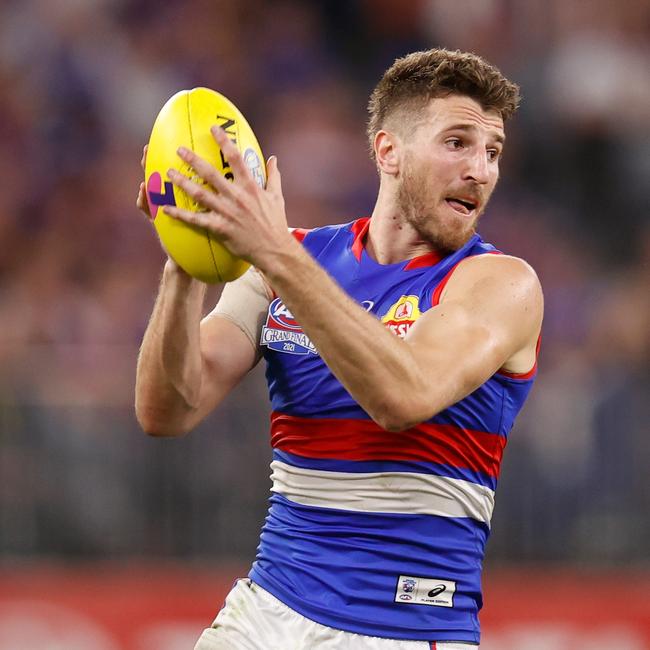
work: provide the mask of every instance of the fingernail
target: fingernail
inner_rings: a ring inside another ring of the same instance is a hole
[[[171,178],[177,173],[175,169],[171,168],[167,170],[167,175],[170,179]]]
[[[177,149],[177,153],[182,156],[188,154],[189,152],[190,151],[186,148],[182,146],[181,146]]]

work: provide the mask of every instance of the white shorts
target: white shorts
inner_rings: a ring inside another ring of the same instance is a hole
[[[206,628],[193,650],[412,650],[477,650],[478,646],[462,643],[397,640],[363,635],[330,628],[309,620],[288,607],[261,587],[247,579],[240,579],[235,585],[227,597],[224,607],[217,616],[211,628]]]

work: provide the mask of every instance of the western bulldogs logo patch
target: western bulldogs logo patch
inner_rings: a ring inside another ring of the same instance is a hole
[[[318,354],[317,350],[280,298],[275,298],[269,307],[266,323],[262,329],[260,344],[276,351],[299,355]]]

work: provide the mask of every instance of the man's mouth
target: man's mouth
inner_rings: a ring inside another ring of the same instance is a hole
[[[478,204],[475,200],[468,198],[449,197],[444,200],[453,208],[453,209],[461,214],[465,215],[469,215],[476,210]]]

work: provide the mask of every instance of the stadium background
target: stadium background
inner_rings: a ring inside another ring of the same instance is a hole
[[[521,84],[525,102],[509,129],[501,183],[480,229],[486,238],[531,262],[541,277],[547,301],[538,384],[512,435],[504,464],[487,561],[484,645],[485,650],[650,649],[650,474],[649,470],[650,234],[648,183],[650,176],[650,3],[643,0],[415,0],[281,1],[245,0],[4,0],[0,6],[0,469],[0,650],[185,650],[213,616],[233,578],[245,572],[254,554],[268,491],[267,405],[262,373],[257,370],[199,430],[181,440],[150,440],[136,428],[132,404],[136,354],[154,299],[163,257],[149,226],[134,208],[141,151],[159,107],[178,89],[202,85],[219,89],[243,109],[267,154],[278,154],[291,225],[306,227],[350,220],[371,211],[377,183],[364,140],[365,107],[370,88],[397,55],[436,45],[477,51]]]

